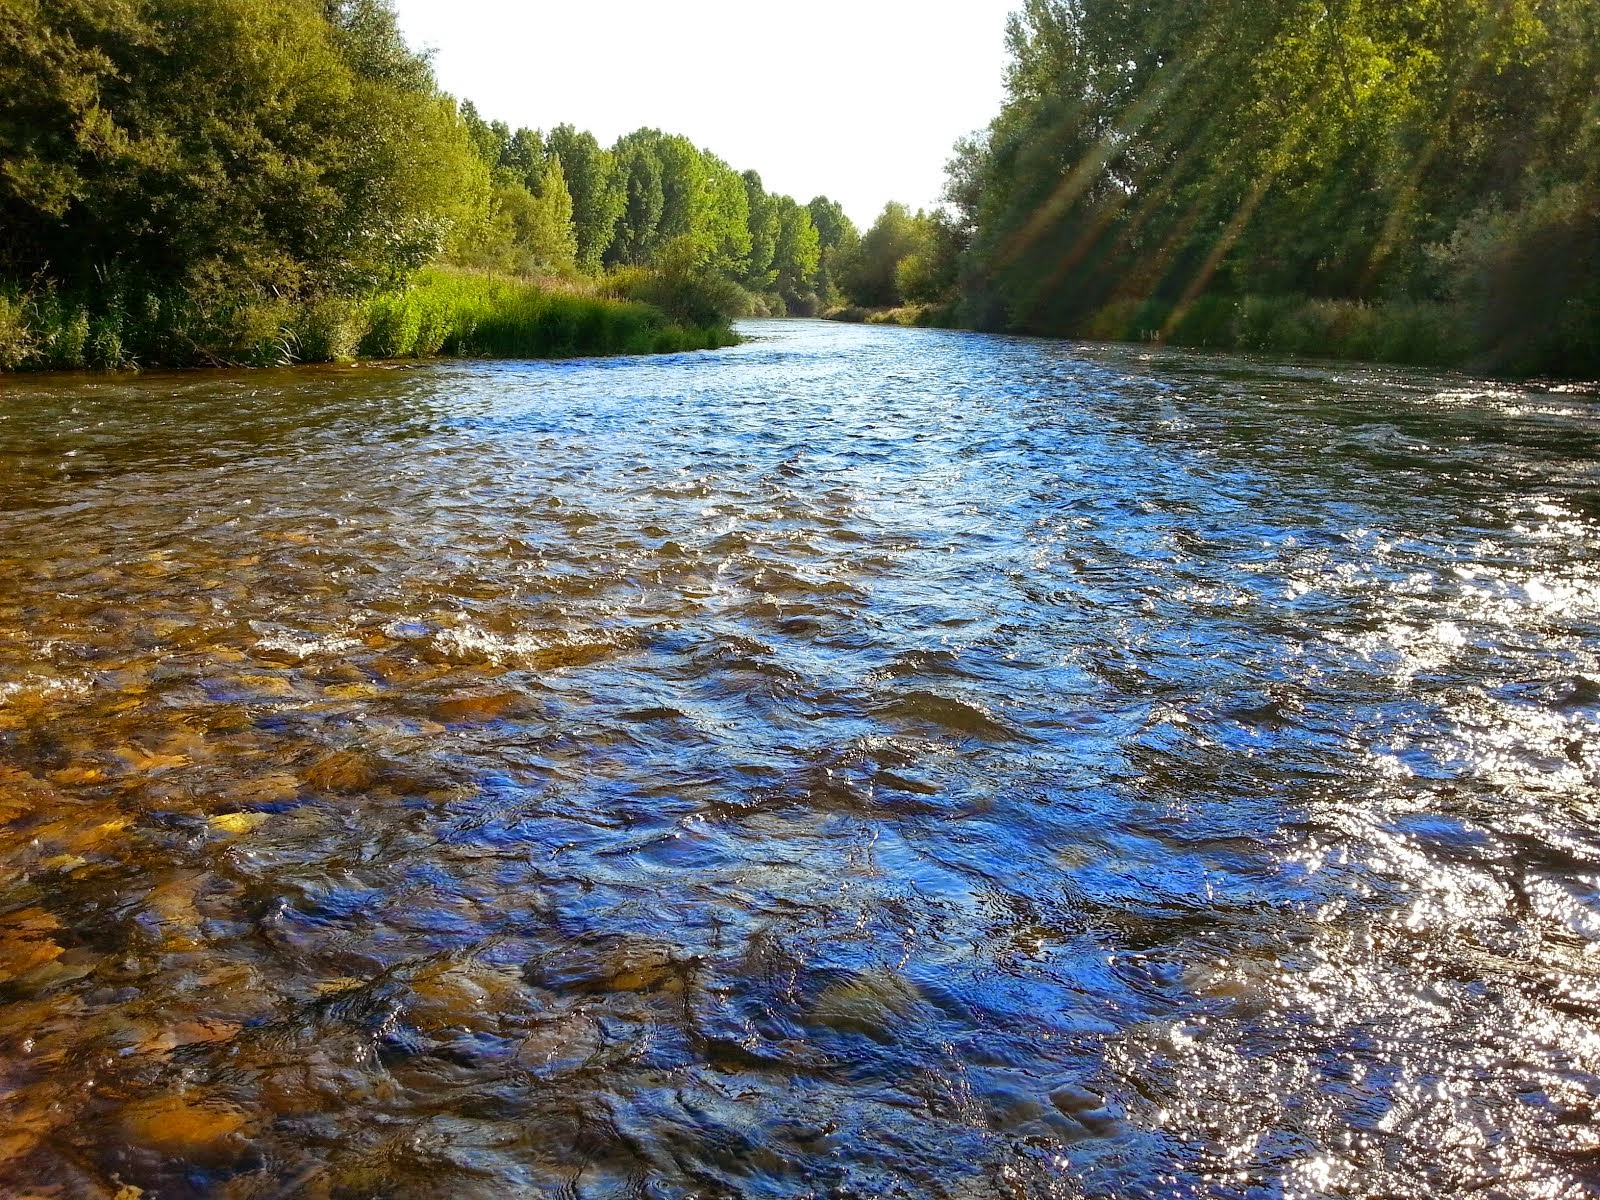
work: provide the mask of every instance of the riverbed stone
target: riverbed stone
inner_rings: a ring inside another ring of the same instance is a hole
[[[233,1105],[196,1094],[171,1093],[137,1101],[122,1109],[121,1126],[131,1140],[162,1153],[204,1161],[236,1158],[246,1149],[247,1142],[243,1134],[249,1124],[245,1113]]]
[[[856,974],[825,989],[812,1006],[810,1016],[815,1023],[834,1030],[860,1034],[881,1042],[893,1041],[897,1026],[912,1014],[922,998],[915,987],[898,974],[886,968],[877,968]]]

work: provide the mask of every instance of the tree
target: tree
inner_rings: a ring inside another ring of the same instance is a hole
[[[820,240],[808,210],[788,196],[777,197],[779,231],[774,257],[777,287],[790,311],[805,314],[815,313],[818,299],[813,289],[813,280],[820,261]]]
[[[777,275],[773,268],[780,228],[777,200],[766,193],[760,175],[754,171],[746,171],[742,177],[747,199],[747,222],[750,240],[745,281],[754,291],[769,292],[776,285]]]
[[[902,262],[916,255],[926,259],[933,251],[932,221],[921,212],[914,215],[902,204],[892,201],[885,208],[869,231],[862,236],[847,266],[843,282],[845,291],[855,303],[870,306],[895,306],[908,299],[902,291],[899,273]],[[925,273],[927,268],[924,263],[915,269]]]
[[[666,193],[663,181],[663,167],[654,138],[637,133],[620,140],[613,152],[623,187],[623,203],[616,224],[616,232],[608,253],[608,260],[623,265],[644,265],[661,243],[660,233],[666,204]]]
[[[579,269],[591,274],[598,271],[614,240],[626,201],[625,177],[621,176],[614,156],[600,147],[593,135],[565,124],[553,128],[545,139],[545,152],[561,161],[564,177],[572,200]]]
[[[573,204],[567,187],[559,156],[551,156],[545,163],[539,178],[528,225],[519,240],[525,247],[533,270],[547,272],[565,272],[575,269],[578,249],[576,232],[573,222]]]
[[[531,192],[537,192],[546,157],[543,139],[538,131],[523,127],[518,129],[509,137],[501,154],[498,166]]]
[[[983,136],[958,145],[947,194],[955,209],[953,238],[969,318],[1035,332],[1071,332],[1118,304],[1149,312],[1156,325],[1175,330],[1202,303],[1253,294],[1374,302],[1397,298],[1484,306],[1500,265],[1588,261],[1588,216],[1598,207],[1596,74],[1600,72],[1600,8],[1584,0],[1220,0],[1200,6],[1176,0],[1028,0],[1011,23],[1007,103]],[[1537,327],[1564,329],[1556,340],[1575,345],[1591,307],[1585,273],[1527,268],[1548,278],[1535,302],[1516,305],[1528,328],[1482,335],[1495,344],[1534,344]]]
[[[697,235],[706,248],[706,261],[711,268],[732,279],[740,279],[748,275],[753,241],[750,226],[748,195],[743,178],[721,159],[706,152],[701,152],[706,171],[706,201],[702,211],[702,223]]]
[[[835,306],[844,298],[839,282],[845,266],[859,242],[859,232],[839,203],[819,195],[811,200],[807,207],[818,233],[820,246],[819,263],[813,283],[819,304],[825,307]]]
[[[320,0],[28,0],[29,18],[0,26],[0,273],[13,279],[45,275],[72,288],[113,277],[147,287],[264,288],[305,291],[368,286],[403,274],[438,254],[458,230],[480,220],[488,205],[488,180],[453,104],[438,92],[425,60],[406,49],[387,6],[372,0],[325,3]]]
[[[473,102],[464,99],[459,106],[460,116],[478,156],[486,168],[492,171],[501,166],[510,140],[510,132],[503,122],[487,122],[483,120]]]

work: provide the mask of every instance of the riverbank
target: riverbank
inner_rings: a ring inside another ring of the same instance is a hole
[[[677,319],[656,305],[604,293],[599,285],[544,281],[434,267],[402,288],[366,297],[299,300],[265,294],[211,297],[190,292],[130,293],[113,290],[94,296],[69,295],[52,288],[0,287],[0,372],[215,366],[279,366],[350,361],[446,357],[547,359],[679,352],[728,346],[738,341],[728,322],[702,313],[697,319]]]
[[[1190,348],[1333,358],[1435,368],[1505,369],[1510,363],[1504,347],[1498,354],[1474,336],[1470,316],[1438,302],[1396,301],[1379,304],[1289,296],[1250,296],[1238,297],[1207,296],[1187,305],[1132,300],[1113,303],[1096,312],[1079,334],[1088,340],[1118,342],[1158,342]]]
[[[841,323],[951,329],[965,328],[956,318],[952,305],[910,304],[896,307],[867,307],[850,305],[831,309],[821,314],[823,319]]]
[[[1301,296],[1204,297],[1184,307],[1157,301],[1122,301],[1105,306],[1077,328],[1012,327],[1005,332],[1106,343],[1159,343],[1188,348],[1346,360],[1445,369],[1463,369],[1521,379],[1545,376],[1553,357],[1550,347],[1534,339],[1485,332],[1470,312],[1448,303],[1421,301],[1360,302],[1302,297]],[[889,308],[841,307],[823,314],[825,319],[843,323],[951,329],[980,329],[986,326],[962,313],[959,303],[907,305]]]

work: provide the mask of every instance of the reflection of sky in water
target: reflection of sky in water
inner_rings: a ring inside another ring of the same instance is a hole
[[[788,322],[725,354],[659,360],[15,383],[0,414],[0,1071],[0,1188],[115,1195],[114,1178],[169,1196],[701,1195],[1583,1196],[1599,1162],[1600,692],[1599,426],[1583,400],[1406,374]]]

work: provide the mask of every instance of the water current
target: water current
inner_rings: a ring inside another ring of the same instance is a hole
[[[717,354],[556,364],[492,363],[0,381],[0,1195],[69,1198],[847,1198],[1593,1196],[1600,1183],[1600,416],[1591,396],[1398,371],[797,322],[748,322],[746,344]]]

